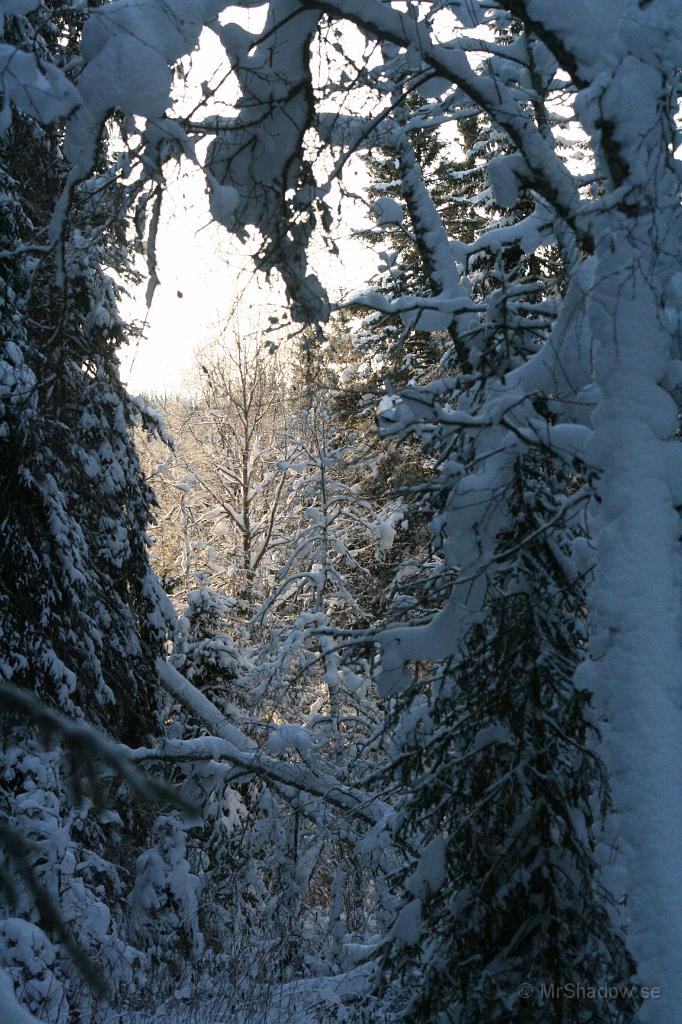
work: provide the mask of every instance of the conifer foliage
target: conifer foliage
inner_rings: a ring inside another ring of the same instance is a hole
[[[155,429],[155,418],[127,395],[119,379],[116,352],[125,335],[117,309],[117,289],[103,267],[125,271],[127,250],[107,224],[116,196],[99,203],[96,189],[79,191],[73,198],[69,231],[61,241],[62,280],[55,272],[55,253],[49,245],[49,221],[69,169],[62,153],[63,131],[39,108],[8,109],[0,151],[2,180],[0,227],[2,233],[1,404],[0,459],[4,500],[0,565],[0,675],[76,724],[95,726],[119,740],[137,745],[155,731],[159,703],[153,660],[162,652],[173,614],[149,565],[146,538],[151,499],[131,437],[134,426]],[[2,707],[3,768],[0,798],[3,820],[2,906],[4,915],[0,958],[24,1004],[41,1020],[66,1021],[77,1003],[86,1014],[90,990],[83,981],[84,957],[97,962],[112,999],[120,999],[134,984],[136,952],[130,945],[122,917],[126,847],[114,838],[122,818],[111,808],[102,815],[104,795],[125,799],[102,765],[84,763],[72,736],[52,730],[52,742],[25,711]],[[82,4],[13,4],[3,13],[4,51],[16,46],[17,63],[37,59],[47,82],[53,81],[77,51],[83,19]],[[59,954],[64,941],[72,956]]]
[[[670,1024],[682,1003],[682,792],[680,468],[681,180],[678,150],[682,15],[678,0],[558,4],[553,0],[458,0],[393,6],[376,0],[268,0],[258,27],[246,18],[252,0],[109,0],[99,3],[5,0],[0,9],[0,461],[3,495],[0,553],[0,672],[2,684],[0,991],[18,1024],[141,1012],[153,977],[166,1017],[222,970],[234,1016],[255,1005],[268,1021],[268,969],[289,1019],[500,1024]],[[147,560],[151,496],[132,441],[133,429],[163,432],[157,417],[121,388],[115,353],[125,334],[109,269],[127,275],[130,218],[146,251],[152,295],[165,163],[183,157],[204,173],[214,219],[256,247],[257,268],[283,278],[291,319],[305,324],[304,386],[262,359],[204,366],[204,394],[190,411],[198,446],[180,475],[169,456],[180,521],[180,573],[164,573],[183,612],[179,626]],[[309,262],[310,242],[321,234],[333,255],[334,182],[362,152],[371,163],[369,244],[381,246],[381,277],[340,304],[341,345],[321,341],[334,306]],[[205,28],[225,52],[225,76],[240,98],[204,82],[197,104],[173,95],[173,68],[196,48]],[[173,806],[143,808],[140,797],[175,790]],[[239,969],[244,949],[258,950],[259,962]],[[88,965],[104,964],[105,993]]]

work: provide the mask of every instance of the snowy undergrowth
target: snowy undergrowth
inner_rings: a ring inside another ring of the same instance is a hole
[[[248,968],[243,976],[237,972],[244,971],[245,961],[241,960],[214,976],[191,980],[159,1005],[121,1012],[116,1018],[116,1024],[352,1024],[387,1024],[394,1019],[389,1008],[384,1008],[374,999],[371,1006],[365,1004],[369,967],[357,967],[341,975],[313,977],[284,983],[269,982],[265,976],[258,981],[248,982]],[[262,962],[259,966],[267,971],[267,963]],[[252,954],[245,950],[246,961]]]

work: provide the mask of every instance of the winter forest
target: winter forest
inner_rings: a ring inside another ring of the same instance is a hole
[[[0,0],[0,1024],[679,1024],[682,1017],[682,286],[682,0]],[[181,387],[129,387],[125,359],[140,349],[167,271],[187,256],[163,241],[180,178],[201,196],[190,230],[218,239],[198,274],[251,275],[241,299],[213,289],[218,316],[209,336],[167,329],[167,353],[183,347],[192,365]]]

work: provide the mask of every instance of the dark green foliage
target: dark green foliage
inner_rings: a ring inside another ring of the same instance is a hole
[[[499,534],[499,552],[509,552],[490,582],[483,619],[466,634],[458,658],[430,670],[419,688],[403,695],[395,712],[401,744],[397,769],[407,796],[397,818],[397,838],[420,852],[403,880],[409,899],[419,900],[419,942],[394,943],[386,953],[390,970],[400,970],[409,998],[404,1017],[408,1021],[502,1024],[624,1022],[634,1019],[637,997],[571,999],[571,986],[626,986],[634,967],[612,913],[611,898],[599,881],[595,846],[610,799],[603,767],[595,751],[595,730],[588,692],[576,688],[572,679],[584,643],[583,580],[567,571],[572,529],[549,539],[541,527],[559,511],[549,483],[556,485],[556,467],[542,457],[529,455],[517,462],[509,497],[509,528]],[[444,874],[433,887],[433,869],[419,855],[435,841],[443,851]]]
[[[0,143],[0,483],[2,502],[0,553],[0,679],[40,702],[34,705],[5,699],[0,707],[2,758],[0,806],[8,824],[2,861],[16,885],[2,887],[2,915],[41,926],[48,951],[51,939],[62,944],[53,961],[54,986],[66,985],[60,1016],[83,983],[73,965],[95,957],[110,997],[132,982],[130,958],[118,905],[143,816],[117,840],[97,816],[113,801],[130,827],[130,792],[113,784],[112,777],[127,771],[120,754],[109,763],[60,717],[42,721],[51,708],[78,726],[94,726],[117,740],[138,745],[157,732],[159,701],[154,660],[163,653],[173,614],[150,568],[146,534],[153,497],[142,475],[131,435],[136,426],[157,429],[156,418],[127,395],[119,378],[117,352],[127,333],[117,310],[118,290],[105,268],[125,274],[129,257],[121,231],[107,228],[118,200],[114,186],[102,180],[74,195],[67,228],[55,249],[48,244],[48,225],[68,170],[61,151],[62,127],[40,123],[14,110],[11,126]],[[82,5],[39,4],[29,17],[4,18],[4,41],[36,53],[44,63],[63,68],[76,49],[83,18]],[[8,939],[0,952],[19,985],[22,969]],[[38,1015],[53,1012],[45,1003],[28,1003]],[[76,906],[83,919],[75,929]]]

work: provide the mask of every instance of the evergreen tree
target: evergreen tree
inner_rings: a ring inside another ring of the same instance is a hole
[[[217,591],[204,587],[190,592],[187,606],[179,621],[175,637],[172,661],[176,668],[199,689],[206,692],[218,707],[224,708],[236,697],[235,686],[239,686],[240,663],[238,650],[227,632],[232,614],[232,602]]]
[[[463,635],[458,657],[431,669],[396,701],[397,769],[407,795],[395,822],[399,842],[418,851],[402,879],[407,894],[395,924],[387,962],[402,973],[407,1002],[403,1019],[474,1022],[623,1021],[634,1019],[636,996],[599,997],[588,1003],[570,997],[580,984],[600,992],[625,990],[633,969],[611,896],[599,881],[597,842],[610,799],[604,768],[594,750],[595,727],[589,692],[575,686],[574,677],[584,640],[584,584],[571,563],[572,548],[581,531],[579,519],[549,533],[545,524],[564,520],[562,491],[573,482],[554,461],[533,450],[513,461],[504,524],[496,535],[495,567],[488,576],[480,620]]]
[[[0,676],[75,722],[91,724],[122,741],[137,745],[156,730],[159,704],[154,660],[162,653],[173,615],[149,566],[146,536],[152,496],[142,477],[131,434],[137,424],[155,430],[155,418],[127,396],[119,378],[116,351],[125,339],[125,326],[117,313],[117,289],[104,267],[126,272],[127,252],[120,234],[109,226],[118,199],[101,149],[99,189],[83,189],[74,195],[68,229],[57,250],[50,246],[47,225],[69,170],[61,152],[62,128],[15,108],[0,145],[0,247],[3,251],[0,335],[0,468],[5,496],[0,554]],[[56,1020],[89,1002],[77,966],[77,947],[99,965],[109,998],[119,1000],[132,981],[132,954],[120,906],[130,848],[136,841],[128,795],[96,764],[82,764],[67,734],[52,748],[30,716],[2,707],[2,779],[0,803],[4,820],[2,878],[3,960],[31,1008]],[[56,83],[76,52],[83,22],[82,3],[18,5],[29,12],[3,15],[3,42],[22,56],[36,55],[48,80]],[[107,791],[126,822],[126,841],[119,842],[109,826],[122,818],[102,816],[102,797]],[[40,947],[45,976],[18,983],[21,970],[31,970],[30,950]],[[47,1002],[36,1002],[36,986],[42,986]],[[57,256],[63,262],[63,280],[57,272]]]
[[[448,223],[448,199],[437,195],[414,142],[400,142],[403,172],[399,180],[427,284],[435,242],[424,211],[439,212],[442,232],[459,232],[463,210],[471,210],[477,237],[463,230],[453,242],[466,267],[474,315],[458,315],[439,363],[454,375],[439,381],[437,365],[382,404],[384,431],[402,439],[411,433],[421,440],[437,474],[424,480],[420,491],[433,512],[430,532],[443,560],[437,578],[422,577],[418,606],[427,624],[406,632],[396,626],[386,631],[382,693],[395,698],[390,712],[396,747],[390,778],[401,783],[405,797],[397,813],[394,835],[409,857],[399,883],[404,893],[385,951],[386,979],[400,978],[404,1001],[398,1015],[404,1020],[501,1021],[546,1020],[549,1006],[558,1021],[581,1021],[586,1009],[566,996],[546,997],[544,980],[551,978],[558,994],[585,976],[596,989],[614,976],[624,984],[633,971],[611,898],[600,882],[595,847],[609,807],[608,784],[594,747],[588,694],[575,685],[574,676],[582,655],[584,588],[572,562],[573,545],[585,527],[571,510],[581,491],[583,467],[551,441],[556,411],[530,395],[524,409],[494,412],[508,375],[524,366],[546,343],[563,283],[556,249],[539,256],[524,251],[533,204],[519,181],[501,172],[514,165],[514,149],[478,117],[469,158],[484,186],[478,192],[449,197],[454,214]],[[528,113],[548,128],[547,95],[552,86],[552,70],[542,75],[532,66],[535,52],[515,22],[506,20],[497,35],[498,54],[488,68],[516,87],[533,82],[536,91]],[[594,1004],[593,1020],[631,1020],[637,999],[617,996]],[[503,62],[504,47],[516,54],[511,71]],[[524,1001],[523,982],[534,986],[534,998]],[[409,281],[409,296],[420,296],[419,281]],[[394,651],[403,667],[396,675],[391,667]],[[452,652],[445,661],[433,653],[445,647]]]
[[[137,858],[134,884],[130,893],[131,929],[134,940],[149,953],[148,969],[153,977],[159,977],[158,964],[167,965],[169,982],[179,978],[185,964],[202,951],[203,939],[199,930],[197,892],[200,880],[191,871],[186,855],[186,831],[178,815],[160,815],[153,824],[154,845]]]

